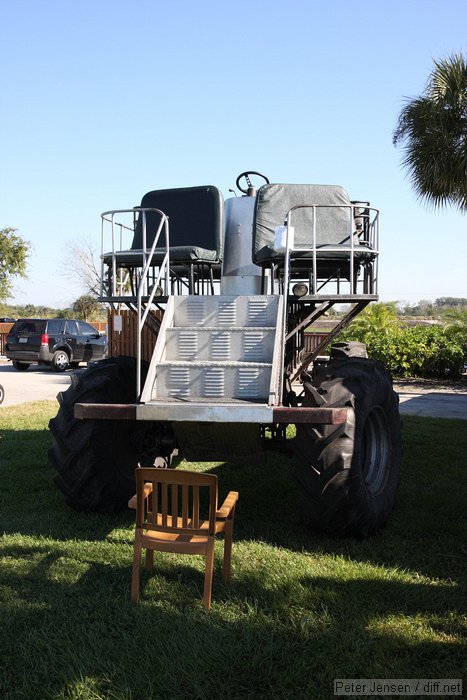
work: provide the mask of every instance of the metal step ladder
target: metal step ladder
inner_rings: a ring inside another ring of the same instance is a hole
[[[218,410],[220,406],[239,407],[240,404],[270,406],[278,403],[279,377],[282,364],[281,354],[282,298],[276,295],[234,296],[179,296],[170,298],[165,314],[141,399],[143,403],[165,408],[166,419],[182,420],[181,416],[193,415],[194,406],[202,405],[205,412],[210,404]]]

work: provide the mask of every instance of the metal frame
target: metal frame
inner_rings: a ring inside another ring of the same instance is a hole
[[[282,282],[282,293],[288,302],[283,304],[283,328],[287,330],[287,322],[289,315],[289,289],[292,277],[291,270],[292,253],[302,248],[292,248],[290,244],[293,230],[292,219],[293,213],[301,209],[313,209],[312,243],[311,296],[306,296],[306,301],[311,301],[314,297],[318,303],[314,305],[311,312],[294,328],[283,335],[281,354],[283,361],[284,371],[281,377],[279,395],[281,403],[284,392],[284,385],[286,378],[286,352],[287,342],[302,329],[318,318],[337,302],[325,294],[319,295],[317,268],[318,253],[316,227],[316,210],[320,208],[342,208],[344,205],[296,205],[288,211],[284,221],[286,237]],[[297,380],[319,354],[323,348],[333,340],[370,301],[377,299],[377,267],[379,239],[379,210],[371,207],[365,207],[368,214],[358,214],[362,218],[366,217],[367,225],[362,228],[368,237],[367,241],[375,255],[375,270],[369,285],[374,294],[356,295],[355,256],[356,249],[355,242],[354,221],[357,209],[362,208],[352,204],[347,206],[350,220],[349,235],[350,294],[344,297],[340,294],[336,295],[339,303],[356,302],[356,304],[324,341],[318,345],[314,352],[293,372],[292,382]],[[341,246],[326,246],[326,253],[341,252],[348,247]],[[374,218],[370,222],[370,211],[374,212]],[[275,284],[272,279],[275,275],[271,274],[271,285]]]
[[[154,303],[161,308],[167,306],[160,330],[167,326],[172,307],[171,303],[175,285],[180,293],[180,279],[176,270],[171,268],[169,254],[170,247],[168,218],[161,210],[138,207],[130,210],[115,210],[102,213],[102,263],[101,300],[118,304],[124,303],[138,315],[137,369],[137,394],[139,403],[130,405],[75,404],[75,415],[79,418],[99,418],[170,421],[191,421],[195,415],[197,422],[250,422],[262,424],[313,423],[339,424],[347,421],[347,409],[305,408],[300,406],[300,397],[295,398],[296,406],[283,406],[285,383],[298,382],[327,345],[372,301],[377,300],[379,229],[379,211],[361,202],[349,205],[298,205],[291,208],[285,217],[286,239],[283,263],[273,263],[270,283],[273,294],[276,274],[277,292],[281,298],[274,355],[276,360],[272,370],[268,405],[243,402],[202,401],[190,403],[167,400],[149,401],[148,390],[141,391],[141,333],[144,325],[150,321],[149,310]],[[340,277],[331,274],[327,279],[318,280],[318,260],[320,250],[317,246],[316,212],[319,207],[349,208],[349,245],[329,246],[325,248],[327,253],[348,251],[350,293],[340,294]],[[306,272],[311,293],[299,298],[290,294],[289,289],[293,279],[301,279],[293,274],[293,253],[301,249],[290,246],[294,212],[304,208],[313,209],[311,263]],[[132,281],[134,294],[124,295],[124,279],[117,280],[119,262],[115,244],[118,236],[121,251],[125,231],[134,232],[137,214],[142,216],[142,230],[143,244],[140,273],[135,272]],[[340,321],[314,349],[303,360],[299,356],[303,348],[304,330],[337,303],[350,303],[351,308]],[[111,224],[111,278],[110,295],[104,296],[104,271],[105,227]],[[359,250],[355,230],[355,220],[357,215],[362,222],[360,231],[374,256],[372,260],[355,265],[355,254]],[[161,218],[151,249],[147,249],[146,215],[149,211],[158,213]],[[165,237],[165,253],[161,262],[153,266],[152,259],[161,234]],[[205,284],[195,286],[194,271],[190,269],[186,291],[190,294],[205,290]],[[133,228],[115,220],[116,214],[133,214]],[[363,268],[363,294],[357,294],[358,266]],[[335,282],[338,294],[328,294],[323,290],[329,282]],[[208,293],[214,294],[214,281],[211,269],[207,285]],[[161,346],[158,341],[151,362],[151,368],[157,361]],[[292,328],[289,321],[292,317],[296,319]],[[157,295],[162,284],[162,297]],[[151,271],[154,277],[149,284]],[[263,280],[267,277],[263,268]]]

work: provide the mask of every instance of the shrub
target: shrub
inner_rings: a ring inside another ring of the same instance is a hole
[[[398,376],[439,377],[455,378],[461,375],[467,362],[467,329],[464,323],[457,323],[446,326],[420,326],[408,327],[398,322],[393,305],[377,304],[363,312],[359,318],[341,335],[340,339],[355,340],[366,343],[369,357],[383,362],[390,372]]]

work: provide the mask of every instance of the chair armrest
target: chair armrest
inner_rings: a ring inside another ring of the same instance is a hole
[[[216,518],[227,518],[230,514],[234,508],[237,501],[239,497],[239,493],[235,491],[230,491],[224,502],[221,506],[216,512]]]
[[[153,484],[151,483],[145,483],[144,486],[144,497],[145,499],[149,497],[153,490]],[[137,504],[137,495],[135,494],[129,499],[128,504],[128,508],[136,510]]]

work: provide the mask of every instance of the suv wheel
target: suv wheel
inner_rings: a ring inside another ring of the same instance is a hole
[[[60,372],[66,370],[69,364],[69,358],[67,352],[64,350],[57,350],[54,354],[52,361],[52,366],[54,370]]]
[[[28,369],[30,365],[30,363],[20,362],[16,360],[13,360],[12,365],[13,363],[14,368],[19,371],[24,371]]]

